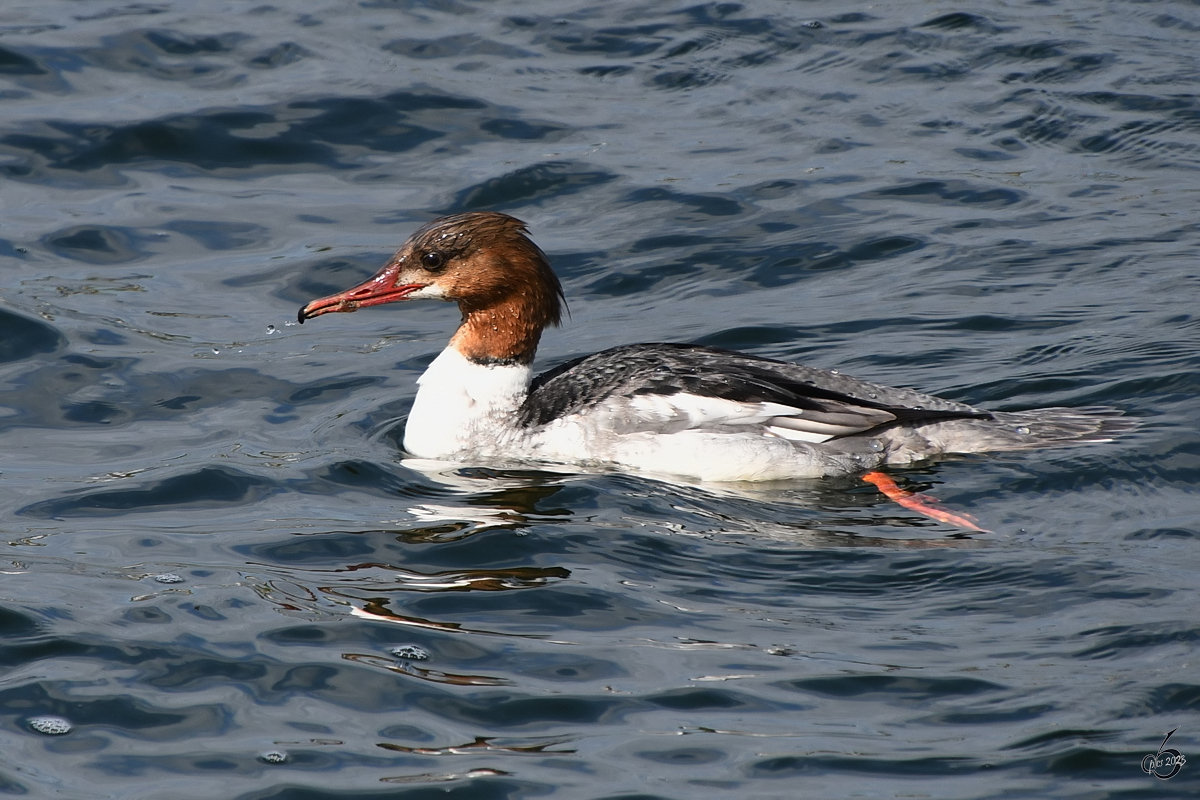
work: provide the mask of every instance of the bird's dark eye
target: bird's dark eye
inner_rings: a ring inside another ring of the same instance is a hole
[[[422,266],[429,271],[435,271],[444,266],[445,260],[443,254],[437,251],[430,251],[423,254],[420,259]]]

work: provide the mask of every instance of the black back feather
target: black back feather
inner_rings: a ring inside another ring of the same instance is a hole
[[[682,344],[653,343],[621,346],[569,361],[534,378],[519,417],[523,427],[536,427],[593,406],[614,395],[689,393],[748,403],[775,403],[817,412],[837,412],[836,405],[883,411],[892,415],[891,423],[933,421],[958,418],[991,419],[991,415],[968,406],[907,390],[878,386],[827,371],[715,348]]]

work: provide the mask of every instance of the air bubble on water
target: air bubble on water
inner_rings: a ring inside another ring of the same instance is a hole
[[[167,584],[184,583],[184,578],[177,574],[171,573],[164,573],[162,574],[154,575],[153,580],[160,583]]]
[[[273,324],[269,324],[266,329],[266,334],[271,335],[275,333],[277,329]]]
[[[407,644],[391,648],[389,652],[398,658],[409,660],[427,660],[430,656],[424,649],[419,646],[411,644]]]
[[[1016,433],[1023,435],[1027,435],[1031,433],[1031,429],[1025,426],[1020,426],[1015,429]]]
[[[34,731],[46,735],[63,735],[68,733],[72,730],[72,726],[66,719],[55,716],[39,716],[28,719],[27,724]]]
[[[884,447],[883,443],[877,439],[872,439],[870,442],[870,446],[873,451],[878,452],[882,451]]]
[[[273,751],[267,751],[260,754],[259,759],[266,763],[273,764],[278,764],[286,762],[288,758],[287,752],[275,750]]]

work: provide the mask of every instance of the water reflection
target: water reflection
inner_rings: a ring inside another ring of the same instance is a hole
[[[462,502],[458,505],[421,505],[409,507],[408,512],[422,521],[443,521],[480,529],[521,526],[571,513],[565,510],[547,510],[544,503],[565,487],[576,485],[585,491],[606,483],[619,484],[621,495],[666,504],[675,516],[686,513],[692,524],[678,523],[669,527],[676,532],[700,535],[750,535],[763,540],[818,547],[836,545],[911,547],[970,546],[974,540],[970,534],[935,524],[918,516],[890,516],[884,519],[859,512],[868,508],[888,508],[887,502],[871,488],[852,478],[820,480],[713,484],[666,476],[640,477],[605,471],[591,473],[567,472],[565,467],[545,465],[546,472],[518,468],[468,467],[448,462],[406,458],[401,465],[420,473],[424,479],[452,491]],[[902,527],[933,528],[928,538],[866,536],[855,528],[878,530],[881,522]],[[911,476],[933,475],[930,467],[908,471]],[[805,516],[804,521],[781,522],[798,514]],[[915,483],[915,491],[924,491],[928,482]]]

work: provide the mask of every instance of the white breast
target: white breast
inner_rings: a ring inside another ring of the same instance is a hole
[[[410,454],[423,458],[447,458],[494,454],[511,435],[515,415],[527,393],[531,375],[529,367],[518,365],[481,365],[470,361],[454,348],[447,348],[436,358],[418,381],[419,389],[405,430],[404,447]]]

